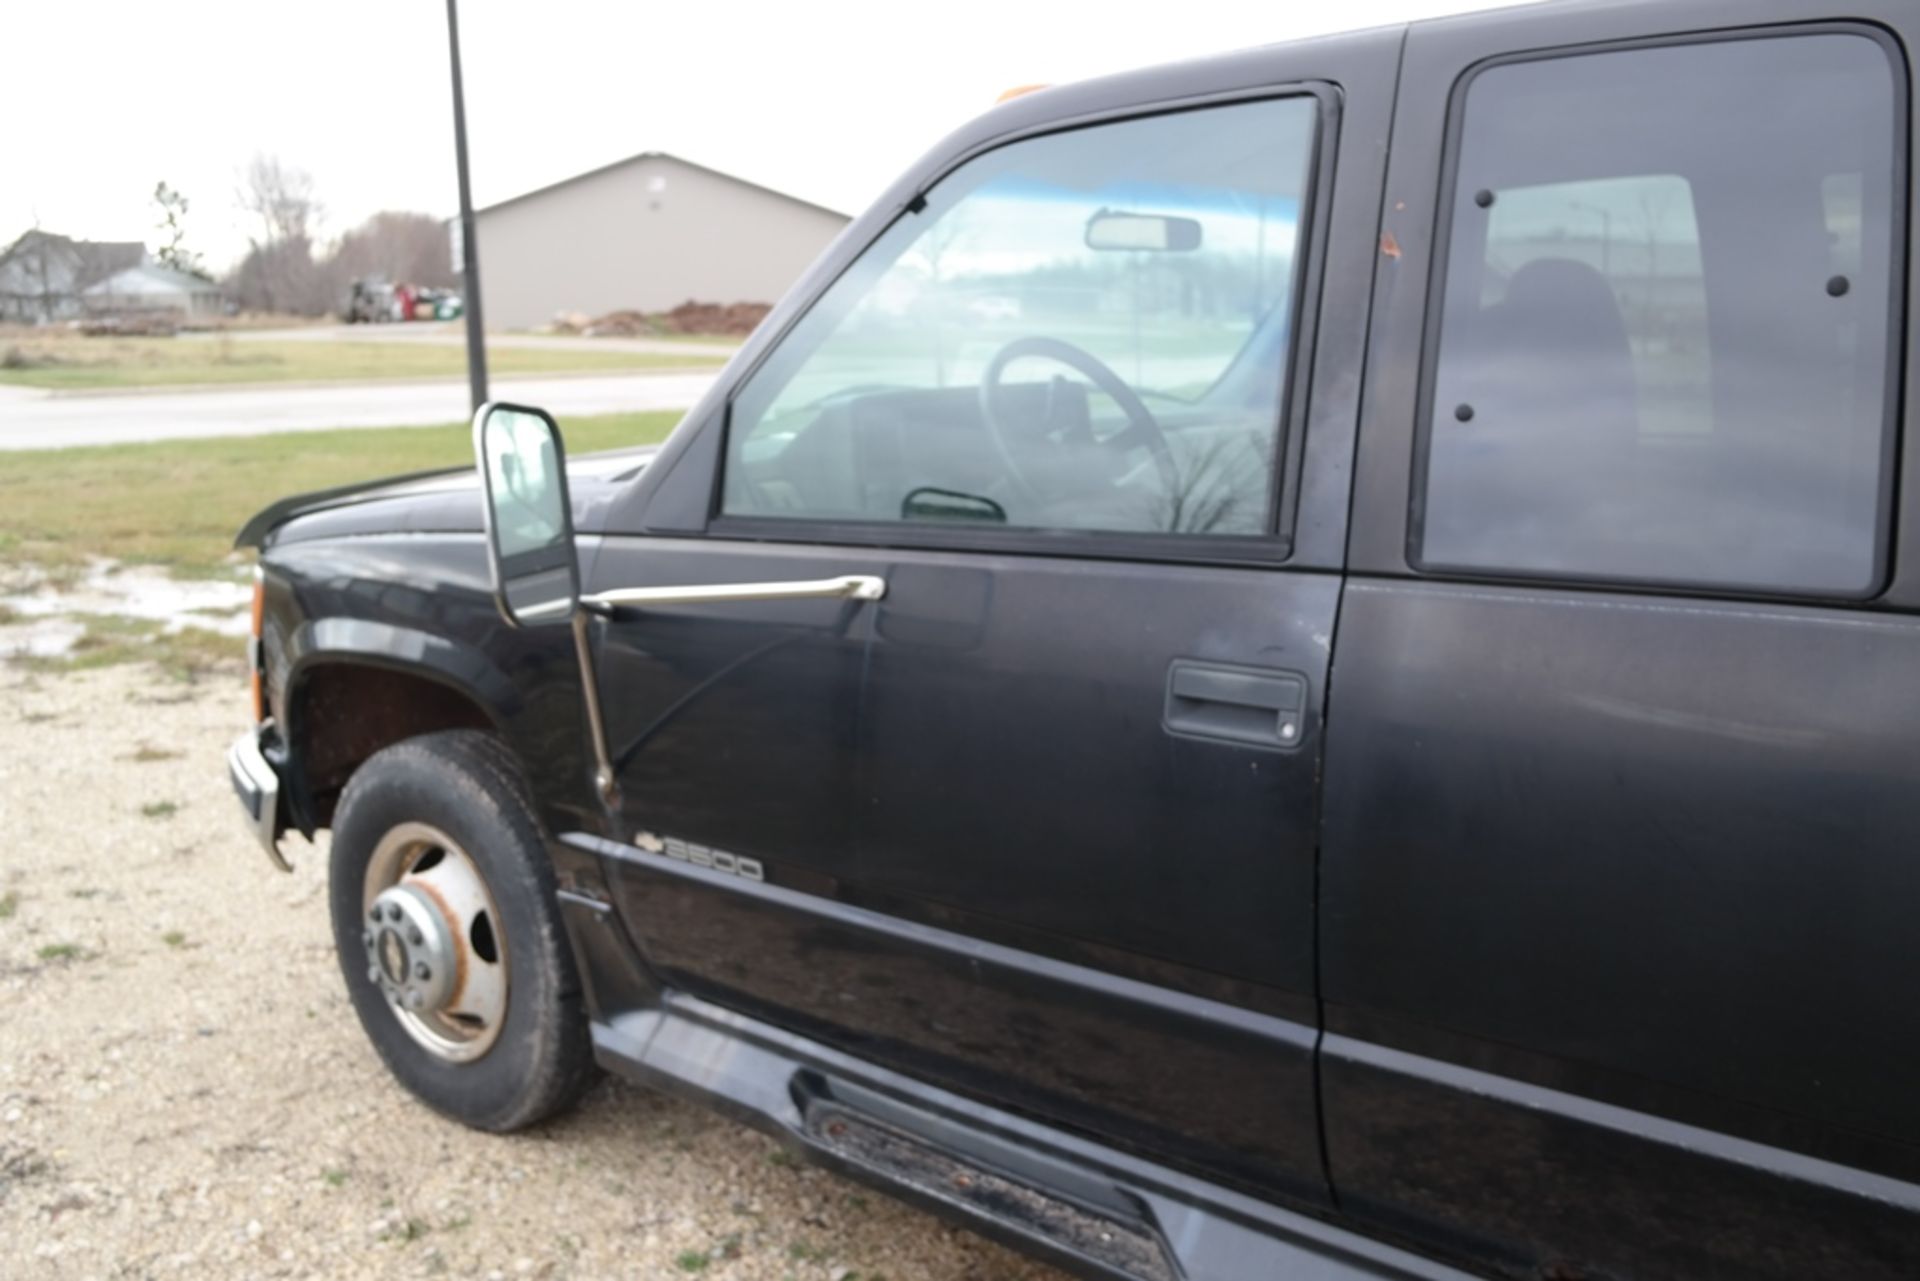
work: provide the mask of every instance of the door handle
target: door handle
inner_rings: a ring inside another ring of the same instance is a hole
[[[804,599],[848,599],[871,601],[885,598],[886,580],[872,575],[848,575],[826,579],[617,589],[583,596],[580,603],[596,613],[611,614],[623,608],[669,605]]]
[[[1304,735],[1308,682],[1303,673],[1176,659],[1169,668],[1163,717],[1164,729],[1175,735],[1284,750],[1297,747]]]

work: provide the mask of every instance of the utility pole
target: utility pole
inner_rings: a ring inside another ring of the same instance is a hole
[[[472,407],[475,412],[489,397],[481,303],[477,240],[471,196],[456,0],[447,0],[447,19],[450,49],[454,129],[458,179],[459,219],[468,369]]]

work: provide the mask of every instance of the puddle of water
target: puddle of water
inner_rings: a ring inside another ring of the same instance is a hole
[[[160,622],[169,634],[194,626],[232,637],[245,637],[249,628],[250,583],[233,580],[174,580],[162,569],[149,566],[123,566],[114,561],[95,558],[78,582],[67,588],[55,587],[40,570],[14,570],[0,585],[0,606],[21,621],[0,625],[0,657],[62,657],[86,632],[85,615],[120,616]]]

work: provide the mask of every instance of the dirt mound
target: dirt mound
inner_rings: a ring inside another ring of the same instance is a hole
[[[770,304],[741,302],[725,305],[688,300],[663,316],[669,332],[688,334],[710,334],[745,335],[752,332],[771,310]]]
[[[592,336],[641,337],[660,335],[710,335],[743,336],[752,332],[771,309],[770,304],[741,302],[725,304],[689,300],[668,311],[651,313],[628,309],[618,310],[591,319],[580,313],[563,313],[555,317],[551,327],[554,332]]]
[[[591,320],[580,331],[588,336],[643,337],[663,332],[662,327],[644,313],[631,310],[619,310]]]

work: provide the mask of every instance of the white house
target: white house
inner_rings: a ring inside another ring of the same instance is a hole
[[[216,283],[148,261],[125,269],[82,291],[83,308],[90,314],[168,314],[182,321],[210,320],[223,314],[226,300]]]
[[[145,260],[145,249],[139,242],[94,242],[32,229],[0,251],[0,322],[51,323],[76,317],[83,312],[82,294],[90,287]]]

